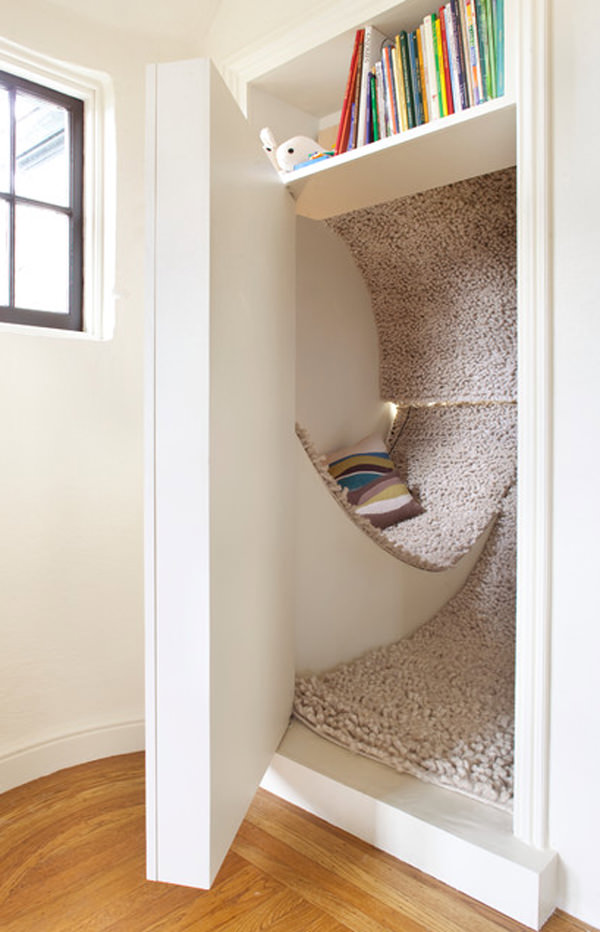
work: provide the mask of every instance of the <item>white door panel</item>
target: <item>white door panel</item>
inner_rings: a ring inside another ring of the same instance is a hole
[[[202,59],[149,68],[148,194],[150,201],[148,251],[146,504],[147,740],[148,873],[152,879],[208,887],[215,875],[288,721],[293,690],[291,520],[293,502],[294,304],[294,208],[262,149],[213,67]]]

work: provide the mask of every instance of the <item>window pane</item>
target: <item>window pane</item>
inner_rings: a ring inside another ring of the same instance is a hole
[[[69,205],[68,113],[64,108],[26,93],[17,93],[15,108],[16,130],[16,160],[15,191],[17,195],[64,206]]]
[[[65,215],[48,209],[16,204],[15,225],[15,303],[18,308],[61,313],[68,313],[69,275],[69,218]]]
[[[10,189],[10,115],[9,94],[6,89],[0,87],[0,190],[7,193]]]
[[[0,305],[8,306],[9,302],[9,219],[10,214],[8,201],[0,200]]]

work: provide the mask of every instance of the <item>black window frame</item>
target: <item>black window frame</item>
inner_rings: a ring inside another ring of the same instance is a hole
[[[83,331],[83,195],[84,139],[84,104],[82,100],[62,93],[48,87],[0,70],[0,87],[8,89],[10,104],[10,189],[8,193],[0,191],[0,200],[7,202],[9,206],[10,239],[9,254],[9,305],[0,305],[0,321],[10,323],[47,328],[75,331]],[[47,312],[18,307],[14,304],[15,266],[15,208],[16,204],[25,204],[51,210],[69,217],[69,313]],[[69,115],[69,206],[65,207],[48,202],[27,198],[15,194],[15,152],[16,144],[15,101],[18,90],[64,108]]]

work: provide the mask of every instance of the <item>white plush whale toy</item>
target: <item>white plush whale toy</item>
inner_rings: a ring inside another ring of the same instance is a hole
[[[279,145],[275,141],[273,134],[269,127],[264,127],[259,134],[265,151],[276,168],[281,171],[286,172],[293,170],[299,163],[303,163],[320,156],[324,157],[329,154],[319,143],[309,137],[300,135],[292,137]]]

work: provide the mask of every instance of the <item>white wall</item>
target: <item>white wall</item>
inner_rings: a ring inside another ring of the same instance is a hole
[[[117,128],[118,187],[116,288],[118,295],[115,339],[101,343],[31,332],[0,332],[0,384],[2,439],[0,467],[0,788],[80,759],[140,746],[143,737],[142,464],[142,413],[144,194],[143,190],[145,62],[162,57],[190,54],[184,45],[168,47],[87,22],[39,0],[1,3],[0,36],[44,54],[109,73],[114,82]]]
[[[555,408],[554,431],[554,558],[550,838],[561,859],[560,905],[572,914],[600,927],[600,805],[598,792],[600,768],[600,701],[598,697],[598,661],[600,657],[600,614],[598,588],[598,530],[600,526],[600,500],[597,487],[600,457],[600,417],[597,410],[600,393],[600,190],[597,173],[600,145],[596,95],[600,76],[597,37],[600,27],[600,5],[592,0],[575,0],[569,4],[556,0],[552,3],[553,25],[553,132],[554,284]]]

